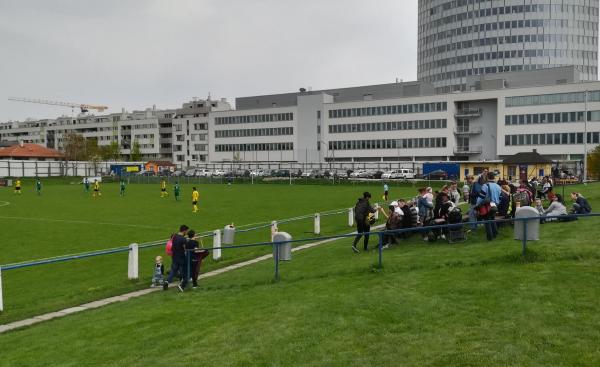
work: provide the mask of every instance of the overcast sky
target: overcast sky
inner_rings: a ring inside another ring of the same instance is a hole
[[[69,108],[10,102],[7,97],[41,98],[62,101],[108,105],[110,112],[118,112],[123,107],[128,110],[143,109],[156,104],[157,108],[174,108],[193,97],[205,98],[210,91],[213,98],[225,97],[232,102],[238,96],[291,92],[307,86],[316,89],[394,82],[396,78],[415,81],[417,58],[417,0],[164,0],[114,1],[0,0],[0,121],[55,117],[72,112]]]

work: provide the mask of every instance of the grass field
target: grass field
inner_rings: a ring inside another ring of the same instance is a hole
[[[451,245],[442,243],[424,244],[418,238],[384,252],[384,269],[375,269],[376,251],[352,255],[346,239],[293,254],[293,260],[281,265],[281,282],[272,283],[273,263],[266,262],[204,280],[200,289],[189,293],[162,292],[1,335],[2,356],[0,365],[14,366],[55,365],[146,365],[150,364],[207,365],[287,365],[384,366],[413,365],[599,365],[600,317],[598,302],[600,295],[600,251],[598,247],[598,218],[542,225],[541,241],[531,243],[527,257],[520,256],[520,242],[512,240],[512,228],[503,228],[497,241],[484,242],[482,233],[475,233],[467,243]],[[5,273],[7,307],[11,305],[9,290],[13,288],[17,318],[47,307],[81,300],[81,289],[100,282],[101,290],[84,292],[86,298],[147,285],[124,281],[127,263],[124,254],[117,265],[94,260],[44,266],[36,276],[26,274],[34,269]],[[260,203],[266,218],[278,209],[263,197],[285,197],[297,211],[286,208],[280,218],[304,213],[352,205],[361,188],[263,185],[229,187],[203,186],[204,209],[213,208],[214,216],[206,219],[207,227],[219,227],[228,220],[214,218],[230,211],[218,211],[225,196],[248,196],[250,205]],[[172,214],[155,218],[148,214],[149,223],[169,228],[184,220],[192,221],[188,203],[181,204],[183,210],[169,212],[169,207],[179,205],[151,197],[158,194],[155,187],[132,186],[130,200],[139,192],[148,209],[154,206]],[[141,232],[164,238],[164,234],[123,229],[123,238],[113,234],[118,245],[137,239]],[[592,185],[579,188],[597,208],[600,204],[600,186]],[[97,202],[83,197],[77,219],[86,221]],[[323,232],[347,232],[344,215]],[[16,200],[0,191],[0,200],[15,202],[29,200],[27,206],[38,201],[24,196]],[[313,225],[311,221],[299,225],[295,236],[306,236]],[[86,229],[111,238],[105,232],[120,232],[122,228],[98,229],[93,224]],[[19,238],[21,222],[7,226],[3,219],[2,226]],[[11,250],[13,262],[27,257],[28,251]],[[56,204],[70,187],[57,184]],[[55,273],[60,276],[57,287],[44,279]],[[76,250],[84,250],[91,237],[82,237]],[[44,214],[64,220],[56,210],[48,209]],[[128,223],[141,223],[134,214],[127,214]],[[37,240],[50,247],[43,234],[35,234]],[[231,258],[257,255],[230,253]],[[219,197],[209,207],[209,196]],[[57,303],[47,306],[46,299],[54,299]],[[31,286],[31,294],[19,293]],[[32,241],[12,242],[26,246]],[[26,304],[36,298],[35,308]],[[412,194],[412,188],[403,188],[403,192]],[[75,229],[74,239],[83,231]],[[123,204],[120,211],[132,210]],[[95,249],[106,243],[98,240]]]
[[[370,190],[375,194],[382,189],[378,186],[331,186],[274,184],[270,185],[199,185],[201,197],[199,213],[192,213],[190,199],[191,185],[182,185],[182,201],[176,202],[172,196],[161,198],[158,184],[129,184],[124,198],[119,197],[117,183],[102,184],[102,198],[93,199],[72,179],[45,180],[41,197],[33,193],[32,181],[25,181],[23,195],[15,196],[10,188],[0,188],[0,204],[11,203],[0,207],[0,232],[2,236],[0,264],[5,264],[94,250],[104,249],[168,238],[183,222],[198,232],[220,228],[229,223],[241,225],[287,218],[327,210],[352,207],[363,190]],[[0,324],[145,287],[149,284],[154,256],[164,253],[163,246],[140,251],[140,281],[127,281],[127,253],[123,253],[9,271],[3,273],[5,310],[0,316]],[[204,271],[257,257],[270,251],[266,246],[224,251],[222,260],[216,263],[210,259],[202,266]],[[321,231],[323,235],[349,232],[346,214],[321,218]],[[312,237],[313,219],[308,219],[279,225],[280,230],[289,232],[296,238]],[[236,244],[270,240],[270,228],[239,234],[236,238]],[[414,195],[412,186],[393,189],[392,193],[399,195]],[[205,246],[212,246],[212,240],[204,240]]]

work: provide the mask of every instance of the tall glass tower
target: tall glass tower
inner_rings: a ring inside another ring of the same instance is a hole
[[[598,80],[598,34],[599,0],[418,0],[418,79],[432,83],[438,92],[448,92],[465,89],[466,78],[472,75],[492,74],[510,71],[532,70],[573,65],[578,69],[583,80]]]

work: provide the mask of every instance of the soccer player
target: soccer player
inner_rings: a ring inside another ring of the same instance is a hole
[[[166,181],[163,178],[161,181],[161,197],[166,197],[168,196],[167,187]]]
[[[38,177],[36,180],[36,191],[38,195],[41,195],[42,185],[41,181]]]
[[[15,189],[14,193],[20,195],[22,193],[21,190],[21,183],[20,179],[17,179],[15,182]]]
[[[120,196],[123,197],[125,196],[125,191],[126,187],[124,179],[121,179],[120,182]]]
[[[199,193],[196,188],[197,187],[193,187],[192,196],[193,211],[195,214],[198,210],[198,207]]]
[[[176,201],[179,201],[180,193],[180,187],[178,182],[176,182],[174,186],[174,194]]]
[[[84,180],[84,192],[89,193],[90,187],[90,183],[87,177],[85,177]]]
[[[385,183],[383,188],[384,190],[383,198],[387,203],[388,199],[389,193],[389,188],[387,184],[388,183]]]
[[[93,191],[93,197],[95,198],[97,196],[101,196],[100,187],[100,182],[99,184],[98,180],[94,180]]]

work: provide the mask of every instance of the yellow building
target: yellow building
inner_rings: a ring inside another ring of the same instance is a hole
[[[498,178],[505,179],[510,181],[527,180],[537,177],[550,176],[552,173],[552,161],[543,157],[535,149],[531,152],[523,152],[507,157],[501,161],[462,162],[460,172],[460,180],[464,182],[466,175],[479,175],[485,169],[491,172],[495,172]]]

